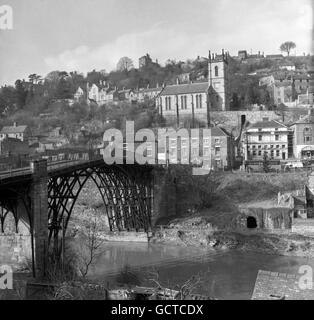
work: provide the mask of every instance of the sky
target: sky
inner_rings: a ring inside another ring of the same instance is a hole
[[[0,0],[0,5],[10,5],[13,10],[13,30],[0,30],[0,85],[13,84],[16,79],[27,79],[29,74],[36,73],[43,76],[54,70],[77,71],[85,73],[94,69],[110,71],[114,69],[120,57],[128,55],[138,67],[138,58],[147,53],[162,64],[168,59],[184,60],[208,55],[208,50],[219,53],[223,47],[235,56],[239,49],[254,53],[260,51],[266,54],[280,53],[279,46],[284,41],[294,41],[297,46],[292,54],[313,53],[313,11],[312,0]]]

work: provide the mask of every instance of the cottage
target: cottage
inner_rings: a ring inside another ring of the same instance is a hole
[[[26,141],[30,135],[30,131],[28,127],[25,125],[17,125],[16,121],[13,125],[14,126],[5,126],[1,129],[0,134],[0,141],[4,140],[6,138],[14,138],[18,139],[22,141]]]

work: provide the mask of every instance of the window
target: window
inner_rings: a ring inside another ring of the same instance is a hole
[[[210,151],[209,147],[205,147],[204,150],[204,156],[209,156],[210,155]]]
[[[187,139],[181,139],[181,143],[182,147],[185,146],[187,146]]]
[[[210,143],[210,139],[208,138],[204,138],[204,141],[203,141],[205,145],[211,144]],[[215,141],[216,143],[216,138]]]
[[[279,149],[281,147],[278,145],[276,145],[276,148]]]
[[[215,155],[219,155],[220,153],[220,147],[215,147]]]
[[[185,158],[188,156],[187,148],[185,146],[183,149],[182,147],[181,154],[182,152],[182,157]]]
[[[275,136],[275,140],[278,141],[279,139],[279,135],[277,133]]]
[[[258,149],[261,149],[261,145],[258,145]]]
[[[187,109],[187,97],[185,96],[181,96],[181,109]]]
[[[218,66],[215,66],[214,71],[215,69],[215,77],[218,77]]]
[[[171,110],[171,97],[167,97],[165,98],[166,110]]]
[[[256,156],[256,151],[253,151],[252,154],[254,156]]]
[[[276,150],[276,155],[277,157],[280,156],[280,151],[278,150]]]
[[[259,135],[258,137],[258,141],[262,141],[262,135]]]
[[[282,145],[283,150],[285,147],[285,145]]]
[[[258,156],[261,156],[262,154],[261,150],[258,151]]]
[[[192,156],[194,156],[194,157],[198,155],[198,148],[192,148]]]
[[[215,138],[215,144],[219,144],[220,143],[220,139],[219,138]]]
[[[303,132],[304,138],[304,142],[311,142],[312,140],[312,131],[310,127],[305,127]]]

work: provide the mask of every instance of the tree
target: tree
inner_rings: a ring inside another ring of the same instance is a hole
[[[78,268],[80,272],[81,276],[85,278],[90,268],[93,264],[101,252],[100,249],[104,241],[100,237],[100,222],[98,218],[95,213],[93,214],[89,214],[86,218],[84,225],[86,240],[83,244],[79,249],[78,260]]]
[[[19,108],[23,108],[26,102],[27,92],[25,89],[23,82],[20,80],[16,80],[15,85],[16,101],[18,109]]]
[[[263,160],[263,171],[266,173],[270,172],[270,165],[268,157],[266,153],[264,153]]]
[[[296,48],[296,44],[294,42],[290,41],[285,41],[287,42],[282,43],[280,47],[280,51],[285,52],[286,52],[288,56],[290,55],[290,51],[295,48]]]
[[[125,56],[125,57],[120,58],[120,59],[117,64],[117,70],[120,71],[129,71],[134,68],[133,62],[130,58]]]
[[[29,78],[29,82],[31,82],[33,84],[38,84],[42,81],[42,77],[40,75],[34,74],[30,74],[28,78]]]

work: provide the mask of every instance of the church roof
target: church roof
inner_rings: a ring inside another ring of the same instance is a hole
[[[198,83],[181,84],[177,85],[167,85],[161,93],[161,96],[170,95],[186,94],[193,93],[204,93],[208,91],[209,87],[209,86],[208,82],[202,82]]]

